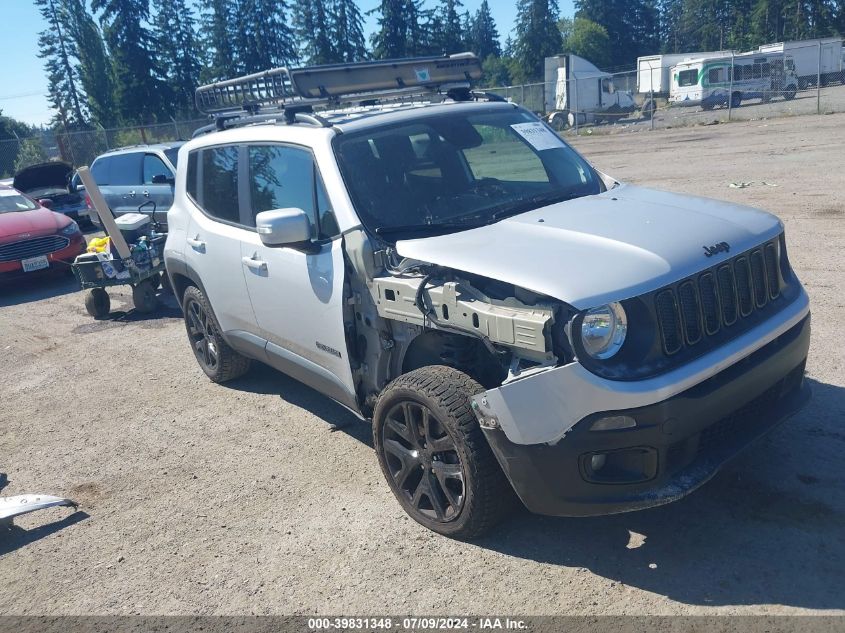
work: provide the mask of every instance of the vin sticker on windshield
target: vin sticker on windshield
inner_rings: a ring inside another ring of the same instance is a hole
[[[564,147],[563,141],[552,131],[540,122],[529,122],[511,125],[515,132],[521,136],[533,147],[539,151]]]

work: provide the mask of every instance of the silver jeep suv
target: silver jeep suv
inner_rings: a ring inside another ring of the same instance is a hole
[[[519,500],[532,512],[568,516],[614,513],[668,503],[704,484],[727,459],[803,406],[810,395],[803,376],[810,334],[809,300],[787,260],[782,223],[769,213],[725,203],[624,185],[597,171],[531,112],[466,85],[481,72],[476,57],[459,56],[275,71],[200,88],[196,99],[217,121],[181,148],[165,255],[169,275],[183,308],[189,342],[203,371],[217,383],[240,377],[255,359],[294,376],[372,423],[375,450],[389,487],[411,518],[439,533],[468,539],[491,527]]]

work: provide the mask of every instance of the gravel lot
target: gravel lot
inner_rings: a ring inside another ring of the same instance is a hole
[[[9,476],[3,494],[41,492],[71,496],[81,503],[77,514],[58,508],[18,518],[14,532],[0,536],[0,614],[260,614],[491,613],[552,614],[845,613],[845,464],[845,343],[842,336],[845,283],[845,197],[842,186],[844,114],[573,139],[578,148],[602,170],[636,183],[756,205],[776,212],[785,221],[791,260],[812,298],[814,332],[808,371],[815,399],[801,414],[751,449],[702,489],[676,504],[638,513],[591,519],[556,519],[520,514],[482,541],[458,543],[428,532],[404,516],[381,476],[371,447],[369,427],[294,380],[260,366],[232,385],[215,386],[200,372],[188,347],[179,311],[172,302],[151,319],[131,312],[97,323],[84,312],[82,296],[69,277],[0,289],[0,470]],[[128,310],[129,296],[115,293],[112,308]],[[754,183],[743,190],[727,186],[737,181]]]

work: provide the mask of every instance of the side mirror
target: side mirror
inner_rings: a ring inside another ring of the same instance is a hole
[[[165,174],[155,174],[152,179],[152,184],[158,184],[156,185],[165,184],[174,184],[175,180],[174,178],[166,176]]]
[[[53,207],[53,201],[50,199],[44,198],[42,199],[38,199],[37,201],[39,205],[43,207],[48,209],[52,209]]]
[[[256,228],[262,243],[268,246],[277,246],[301,244],[311,240],[311,227],[309,218],[303,210],[298,208],[287,208],[260,212],[256,217]]]

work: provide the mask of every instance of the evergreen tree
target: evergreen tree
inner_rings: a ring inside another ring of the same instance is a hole
[[[154,22],[154,34],[160,66],[164,72],[172,99],[172,109],[175,114],[183,116],[190,115],[194,112],[194,92],[199,80],[201,65],[198,55],[199,48],[196,33],[196,21],[192,10],[185,0],[153,0],[156,11]]]
[[[52,108],[57,111],[57,120],[67,129],[84,125],[85,117],[83,110],[84,100],[77,83],[78,75],[74,58],[76,53],[73,40],[68,31],[68,13],[60,0],[36,0],[36,4],[49,28],[39,33],[39,57],[45,60],[45,68],[50,88],[49,100]]]
[[[379,13],[377,21],[378,29],[372,36],[373,57],[380,59],[400,58],[407,56],[408,21],[405,15],[406,0],[382,0],[377,8],[370,13]]]
[[[331,32],[331,19],[326,0],[297,0],[294,6],[294,20],[296,36],[301,43],[300,54],[307,64],[328,64],[339,60]]]
[[[470,20],[468,36],[468,47],[484,61],[491,55],[497,57],[501,56],[502,52],[499,40],[499,34],[487,0],[483,0],[477,12]]]
[[[578,17],[573,20],[561,20],[558,27],[565,26],[561,30],[563,38],[563,52],[575,54],[588,60],[601,69],[609,66],[611,62],[612,50],[608,34],[604,27],[585,18]]]
[[[544,58],[560,53],[562,44],[560,32],[557,27],[559,15],[557,0],[518,0],[517,9],[516,38],[513,44],[513,56],[516,63],[516,81],[530,81],[543,78]]]
[[[462,25],[459,11],[463,6],[460,0],[439,0],[439,5],[434,14],[433,31],[433,43],[440,53],[447,54],[453,54],[464,50],[465,35]]]
[[[237,56],[241,72],[253,73],[276,67],[294,65],[298,62],[298,54],[293,30],[288,21],[290,12],[288,4],[283,0],[240,0],[237,7],[237,27],[235,37],[237,48]]]
[[[146,26],[149,22],[149,0],[92,0],[92,10],[101,12],[100,20],[114,71],[115,87],[115,102],[123,122],[148,122],[159,117],[162,112],[162,96],[165,89],[153,50],[154,42],[151,34]]]
[[[366,42],[363,27],[363,18],[354,0],[332,0],[330,7],[330,35],[336,49],[337,60],[343,62],[351,62],[363,60],[367,57]]]
[[[611,66],[631,66],[639,56],[652,54],[660,50],[660,33],[659,12],[655,0],[579,0],[575,0],[576,17],[585,18],[604,27],[608,34],[612,47]],[[685,5],[691,2],[709,2],[722,0],[683,0]]]
[[[238,74],[238,61],[235,54],[236,23],[235,19],[236,7],[233,0],[209,0],[200,19],[200,35],[203,47],[206,52],[203,68],[200,75],[200,82],[207,83],[232,78]]]
[[[114,102],[115,85],[112,65],[108,57],[102,34],[91,14],[87,11],[84,0],[63,0],[67,15],[67,29],[75,45],[75,53],[78,60],[78,75],[83,91],[87,97],[87,108],[90,113],[92,120],[104,127],[109,127],[117,123],[118,118]]]

